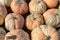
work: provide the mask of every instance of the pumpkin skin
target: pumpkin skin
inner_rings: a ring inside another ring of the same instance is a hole
[[[6,32],[3,28],[0,27],[0,40],[4,40]]]
[[[5,40],[11,40],[9,39],[14,40],[30,40],[29,35],[28,33],[20,29],[21,30],[15,30],[8,32],[5,36]]]
[[[29,9],[30,13],[35,13],[33,14],[37,13],[40,13],[41,14],[46,11],[47,8],[45,4],[42,0],[31,0],[29,4]]]
[[[56,29],[50,26],[45,25],[41,25],[39,26],[32,30],[34,31],[31,32],[31,36],[32,40],[58,40],[59,38],[58,32],[55,30]]]
[[[19,15],[21,14],[16,14],[13,13],[9,14],[8,14],[5,19],[5,23],[6,29],[10,31],[13,30],[23,28],[24,24],[24,20],[23,16]]]
[[[43,0],[46,4],[48,7],[49,8],[53,8],[57,6],[58,2],[58,0]]]
[[[8,6],[9,7],[12,1],[13,0],[0,0],[0,3],[5,6]]]
[[[11,7],[12,11],[18,14],[22,14],[22,15],[26,14],[27,11],[28,13],[28,7],[27,3],[23,0],[13,0],[11,4]]]
[[[5,6],[4,6],[0,4],[0,24],[1,26],[4,22],[4,20],[7,14],[7,10],[6,10]]]
[[[34,14],[31,14],[26,17],[26,27],[30,30],[32,30],[36,27],[40,25],[44,24],[44,20],[42,15],[40,14],[36,14],[38,13]]]
[[[60,25],[60,10],[56,9],[51,9],[47,10],[43,15],[45,20],[46,25],[54,26],[55,27],[59,27]]]

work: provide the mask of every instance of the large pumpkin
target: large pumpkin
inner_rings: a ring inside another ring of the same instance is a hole
[[[55,30],[56,29],[51,26],[43,25],[41,25],[39,26],[32,30],[34,31],[31,32],[31,36],[32,40],[59,40],[59,36],[57,31]]]
[[[50,9],[48,10],[43,14],[45,21],[46,24],[52,26],[59,27],[60,25],[60,10],[56,9]]]
[[[0,4],[0,24],[1,26],[4,22],[5,18],[7,14],[7,10],[6,10],[5,6],[4,6]]]
[[[34,13],[34,14],[36,13],[40,13],[41,14],[46,11],[46,7],[47,8],[45,4],[42,0],[31,0],[29,4],[29,9],[30,13]]]
[[[23,16],[22,16],[19,14],[17,14],[11,13],[7,15],[5,19],[5,23],[6,29],[10,31],[11,30],[13,30],[23,28],[24,24],[24,20]]]
[[[12,11],[18,14],[18,13],[23,15],[24,13],[25,15],[28,10],[28,6],[27,3],[23,0],[13,0],[11,4],[11,7]]]
[[[40,14],[36,14],[38,13],[34,14],[31,14],[27,16],[26,21],[26,27],[30,30],[32,30],[36,27],[40,25],[44,24],[43,16]]]
[[[14,30],[7,33],[5,37],[5,40],[30,40],[30,38],[27,32],[24,31],[20,29],[21,30]]]
[[[48,7],[49,8],[53,8],[57,6],[58,2],[58,0],[43,0],[46,4]]]
[[[0,27],[0,40],[4,40],[6,32],[3,28]]]
[[[12,1],[13,0],[0,0],[0,3],[5,6],[10,6],[10,5]]]

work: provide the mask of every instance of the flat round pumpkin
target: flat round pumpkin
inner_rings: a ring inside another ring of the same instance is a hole
[[[28,13],[28,6],[26,2],[24,1],[26,0],[13,0],[10,7],[11,7],[12,11],[18,14],[22,14],[22,15],[26,14],[27,11]]]
[[[0,4],[0,24],[1,26],[4,22],[5,18],[7,14],[7,10],[6,10],[5,6],[4,6]]]
[[[45,21],[46,25],[48,25],[58,27],[60,26],[60,10],[56,9],[50,9],[48,10],[44,13],[43,14]]]
[[[40,25],[44,24],[43,16],[40,14],[36,14],[38,13],[34,14],[31,14],[26,17],[26,27],[30,30],[32,30],[36,27]]]
[[[43,25],[41,25],[39,26],[32,30],[34,31],[31,32],[31,36],[32,40],[59,40],[59,36],[57,31],[55,30],[56,29],[51,26]]]
[[[21,30],[15,30],[8,32],[5,36],[5,40],[30,40],[28,33],[20,29]]]
[[[45,4],[42,0],[31,0],[29,4],[29,9],[30,13],[35,13],[33,14],[37,13],[40,13],[41,14],[46,11],[47,8]]]
[[[24,20],[23,16],[22,16],[19,14],[11,13],[7,15],[5,19],[5,23],[6,29],[10,31],[11,30],[13,30],[23,28],[24,24]]]

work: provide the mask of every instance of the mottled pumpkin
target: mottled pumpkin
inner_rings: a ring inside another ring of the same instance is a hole
[[[7,14],[7,10],[6,10],[5,6],[4,6],[0,4],[0,24],[1,26],[4,22],[4,20]]]
[[[58,27],[60,26],[60,10],[56,9],[51,9],[47,10],[43,15],[45,20],[46,25],[48,25]]]
[[[53,8],[57,6],[58,2],[58,0],[43,0],[46,4],[48,7],[49,8]]]
[[[24,20],[23,16],[22,16],[19,14],[11,13],[7,15],[5,19],[5,23],[6,29],[10,31],[11,30],[13,30],[23,28],[24,24]]]
[[[28,7],[27,3],[23,0],[13,0],[11,4],[11,7],[12,11],[18,14],[22,14],[22,15],[26,14],[27,11],[28,13]]]
[[[38,13],[34,14],[31,14],[26,17],[26,27],[30,30],[32,30],[36,27],[40,25],[44,24],[43,16],[40,14],[36,14]]]
[[[58,40],[59,38],[58,32],[55,30],[56,29],[51,26],[43,25],[41,25],[39,26],[32,30],[34,31],[31,32],[31,36],[32,40]]]
[[[42,0],[31,0],[29,4],[29,9],[30,13],[35,13],[33,14],[37,13],[40,13],[41,14],[46,11],[47,8],[45,4]]]
[[[21,30],[15,30],[8,32],[5,36],[5,40],[30,40],[30,38],[27,32],[24,31],[20,29]]]
[[[0,40],[4,40],[6,32],[3,28],[0,27]]]
[[[10,5],[12,1],[13,0],[0,0],[0,3],[5,6],[10,6]]]

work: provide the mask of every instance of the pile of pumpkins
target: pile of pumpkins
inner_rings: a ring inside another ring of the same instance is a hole
[[[0,40],[60,40],[60,0],[0,0],[0,27],[1,25],[0,30]],[[10,12],[8,12],[9,9]],[[3,26],[5,27],[2,27]],[[7,30],[9,31],[6,31]]]

